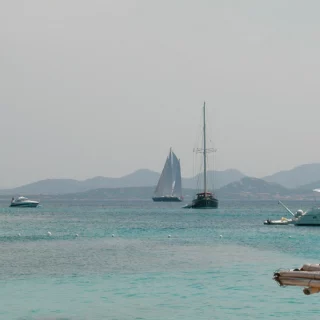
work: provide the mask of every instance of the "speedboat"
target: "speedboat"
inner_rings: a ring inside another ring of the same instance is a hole
[[[294,213],[286,206],[280,201],[277,202],[284,207],[292,216],[292,218],[290,219],[283,218],[280,220],[269,220],[264,221],[264,224],[274,225],[278,225],[293,224],[297,226],[320,226],[320,207],[315,206],[305,211],[304,211],[300,209],[295,213]],[[312,191],[320,193],[320,189],[315,189]]]
[[[38,201],[30,200],[28,198],[21,196],[16,199],[12,198],[11,202],[10,207],[36,207],[40,204],[39,203]]]

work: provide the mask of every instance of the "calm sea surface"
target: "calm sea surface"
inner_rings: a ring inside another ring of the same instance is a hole
[[[38,208],[8,208],[9,202],[0,202],[0,320],[48,319],[137,319],[141,320],[170,319],[194,320],[199,319],[320,319],[320,294],[305,296],[300,287],[281,288],[272,280],[273,272],[279,268],[299,267],[305,263],[320,263],[320,227],[264,226],[263,221],[268,218],[273,219],[288,215],[275,201],[265,202],[220,202],[220,209],[209,211],[182,209],[180,204],[156,204],[151,201],[66,202],[60,201],[44,203]],[[309,202],[288,202],[289,207],[295,210],[312,206]]]

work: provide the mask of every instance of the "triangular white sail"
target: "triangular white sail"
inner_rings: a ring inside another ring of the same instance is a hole
[[[163,169],[156,188],[155,191],[155,196],[159,197],[168,196],[176,196],[181,197],[182,193],[181,180],[181,174],[180,163],[177,157],[171,149],[168,156]]]
[[[174,184],[172,194],[179,197],[182,197],[182,190],[181,175],[181,171],[180,162],[176,155],[172,152],[173,160],[173,170]]]

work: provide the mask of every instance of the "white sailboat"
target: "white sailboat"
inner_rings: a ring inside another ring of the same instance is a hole
[[[179,202],[183,200],[182,194],[181,171],[180,165],[180,161],[170,147],[170,151],[165,163],[165,164],[160,177],[154,193],[153,201],[158,202],[162,201],[163,202]]]
[[[192,203],[185,206],[184,208],[210,209],[217,208],[218,208],[218,200],[212,192],[208,192],[207,183],[207,153],[215,151],[212,149],[208,149],[206,143],[206,112],[205,103],[204,101],[203,110],[203,148],[197,149],[196,152],[202,153],[203,157],[203,191],[199,193],[196,194],[196,198],[192,201]]]

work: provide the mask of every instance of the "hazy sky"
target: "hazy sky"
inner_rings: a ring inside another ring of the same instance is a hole
[[[320,162],[320,36],[320,1],[270,0],[266,1],[246,0],[160,0],[5,0],[0,2],[0,132],[1,136],[0,187],[12,187],[47,178],[64,178],[85,179],[99,175],[117,177],[144,167],[160,172],[171,145],[181,159],[182,176],[191,176],[193,172],[193,150],[201,121],[202,103],[206,100],[211,128],[209,135],[218,151],[215,156],[217,170],[235,168],[248,175],[259,177],[306,163]]]

